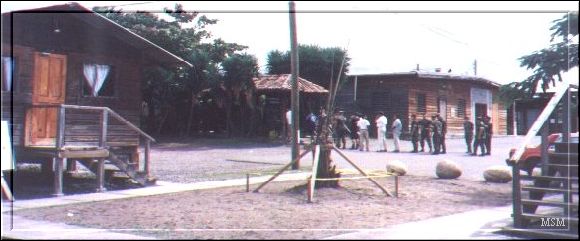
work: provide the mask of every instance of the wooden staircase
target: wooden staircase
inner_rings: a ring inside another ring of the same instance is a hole
[[[105,167],[105,181],[109,181],[113,178],[127,178],[142,186],[155,185],[156,179],[147,175],[146,171],[141,171],[139,165],[140,161],[135,156],[133,152],[120,148],[109,148],[109,154],[104,163]],[[98,160],[84,159],[78,161],[94,173],[98,174]]]
[[[63,180],[64,164],[80,162],[97,175],[97,192],[104,191],[105,177],[106,173],[120,173],[142,185],[150,185],[155,183],[155,179],[150,176],[150,144],[155,139],[108,107],[82,106],[62,104],[58,105],[38,105],[33,108],[57,108],[57,120],[55,145],[41,147],[37,146],[29,147],[29,151],[35,155],[52,159],[54,163],[54,196],[63,196]],[[138,151],[141,145],[144,149],[141,156]],[[114,168],[106,170],[104,166],[111,166]],[[141,169],[139,163],[143,164]]]

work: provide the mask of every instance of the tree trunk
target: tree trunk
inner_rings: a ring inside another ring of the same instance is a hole
[[[333,143],[329,142],[324,144],[321,144],[320,153],[318,153],[319,157],[318,167],[317,174],[317,178],[339,178],[341,174],[336,172],[336,166],[333,162],[331,156],[331,152],[333,148]],[[315,187],[318,188],[332,187],[333,188],[339,187],[339,180],[323,181],[318,181],[317,179]]]

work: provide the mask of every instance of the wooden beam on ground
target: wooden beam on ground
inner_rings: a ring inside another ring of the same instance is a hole
[[[315,155],[315,158],[312,167],[312,174],[311,179],[307,188],[309,188],[310,191],[306,193],[308,193],[308,202],[311,203],[313,199],[315,186],[317,174],[317,170],[319,159],[319,155]],[[314,149],[315,153],[319,153],[320,151],[320,146],[318,145],[316,145]]]
[[[392,197],[393,195],[381,185],[373,179],[368,175],[352,161],[343,153],[337,148],[334,146],[333,145],[333,149],[342,157],[354,167],[363,175],[366,177],[384,192],[387,196]]]
[[[306,150],[295,159],[285,166],[269,179],[265,182],[261,184],[258,188],[257,188],[252,192],[257,192],[264,186],[273,180],[281,174],[290,167],[297,161],[301,159],[303,157],[309,152],[311,151],[311,148],[309,148]]]

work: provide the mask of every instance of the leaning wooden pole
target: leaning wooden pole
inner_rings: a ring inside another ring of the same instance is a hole
[[[296,162],[298,161],[308,153],[312,150],[310,149],[308,149],[305,151],[297,157],[297,158],[293,160],[281,169],[269,179],[265,182],[261,184],[258,188],[257,188],[252,192],[257,192],[263,187],[270,182],[276,178],[280,175],[291,166]]]
[[[335,147],[332,148],[342,157],[354,167],[364,176],[366,177],[384,192],[387,196],[392,197],[393,195],[381,185],[373,179],[367,174],[344,154],[344,153],[337,148]]]
[[[295,159],[298,155],[299,151],[299,96],[298,86],[299,68],[298,48],[297,44],[296,23],[295,4],[292,0],[289,3],[290,32],[291,44],[291,88],[292,86],[291,95],[291,100],[292,122],[291,129],[292,127],[292,143],[291,160],[298,160],[292,165],[292,169],[295,170],[299,169],[300,165],[299,159]]]

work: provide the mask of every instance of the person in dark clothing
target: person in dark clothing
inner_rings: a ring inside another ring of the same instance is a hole
[[[421,152],[424,152],[424,147],[425,141],[426,139],[429,148],[429,152],[432,152],[432,147],[431,136],[432,132],[431,125],[431,121],[427,119],[425,114],[423,112],[422,117],[423,118],[419,121],[420,131],[420,138]]]
[[[436,155],[441,153],[441,143],[442,129],[442,124],[438,119],[436,115],[432,115],[432,122],[433,142],[434,152],[431,154]]]
[[[338,111],[334,116],[333,121],[334,125],[333,126],[333,130],[335,133],[335,143],[338,149],[339,148],[346,149],[346,136],[350,131],[346,125],[346,118],[344,115],[344,111]]]
[[[463,125],[464,129],[464,134],[465,140],[467,147],[467,152],[465,153],[472,153],[472,146],[473,137],[474,125],[469,119],[467,116],[465,116]]]
[[[478,117],[475,125],[476,129],[476,132],[473,151],[472,156],[476,156],[478,147],[482,148],[481,149],[481,153],[480,156],[484,156],[486,152],[485,150],[485,146],[486,130],[485,125],[481,117]]]
[[[493,127],[491,122],[491,118],[489,116],[485,116],[484,121],[485,126],[486,130],[485,144],[486,150],[486,155],[490,155],[491,149],[491,142],[493,131]]]
[[[442,127],[439,142],[441,152],[439,153],[444,154],[446,153],[446,146],[445,142],[447,129],[447,124],[445,120],[443,119],[439,113],[437,113],[437,118],[439,122],[441,122]]]
[[[355,150],[359,149],[359,131],[357,123],[358,123],[359,119],[359,118],[356,114],[352,114],[350,118],[350,128],[351,132],[350,133],[350,137],[352,142],[351,149]]]
[[[413,145],[413,149],[412,153],[417,153],[418,151],[419,132],[419,123],[416,119],[416,115],[414,113],[411,117],[411,131],[410,129],[411,140]]]

